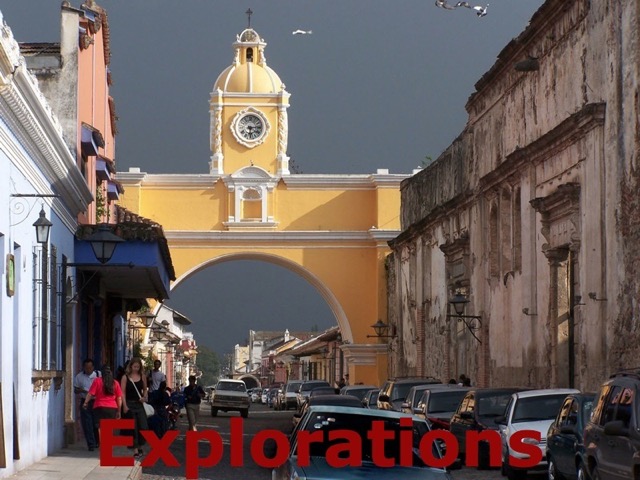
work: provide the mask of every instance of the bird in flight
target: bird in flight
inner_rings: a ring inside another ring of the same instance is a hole
[[[474,10],[478,17],[483,17],[487,15],[487,9],[489,5],[484,6],[474,6],[470,5],[468,1],[459,1],[453,6],[446,3],[446,0],[436,0],[436,6],[447,9],[452,10],[457,8],[462,7]]]
[[[311,31],[313,30],[308,30],[308,31],[298,29],[292,32],[293,35],[305,35],[314,33]]]
[[[442,8],[450,10],[455,10],[456,6],[451,6],[453,5],[448,4],[446,0],[436,0],[435,3],[436,6]]]
[[[478,16],[478,17],[482,17],[487,15],[487,9],[489,5],[488,3],[487,5],[483,7],[481,6],[474,6],[473,8]]]

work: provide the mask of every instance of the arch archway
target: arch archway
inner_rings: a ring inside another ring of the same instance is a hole
[[[336,297],[328,287],[315,275],[307,269],[291,260],[278,255],[253,252],[239,252],[222,255],[216,258],[213,258],[193,267],[178,277],[172,285],[172,290],[179,286],[180,284],[192,276],[208,267],[218,264],[238,260],[245,260],[262,261],[282,267],[300,276],[315,288],[326,302],[332,312],[341,331],[343,341],[353,344],[353,337],[352,330],[344,310]]]
[[[251,374],[244,374],[240,376],[239,375],[238,379],[244,381],[247,389],[256,388],[261,386],[260,380],[255,376]]]

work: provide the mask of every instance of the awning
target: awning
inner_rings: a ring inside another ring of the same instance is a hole
[[[75,239],[75,257],[74,264],[78,270],[95,272],[105,293],[127,299],[153,298],[161,300],[169,297],[171,275],[161,251],[161,247],[158,241],[126,240],[118,245],[110,261],[101,265],[97,260],[88,241]]]
[[[111,179],[111,175],[107,164],[107,160],[102,157],[98,157],[96,161],[96,175],[98,180],[102,181],[106,181]]]
[[[120,183],[114,180],[110,180],[107,185],[107,198],[110,200],[118,200],[121,193],[124,193],[124,189]]]
[[[83,123],[81,131],[81,143],[82,153],[86,156],[98,156],[98,148],[104,147],[104,140],[101,133],[90,125]]]

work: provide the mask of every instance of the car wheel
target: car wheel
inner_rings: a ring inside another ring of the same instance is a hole
[[[211,408],[211,415],[212,417],[216,417],[218,412],[219,411],[215,408]]]
[[[555,461],[553,457],[549,456],[548,461],[548,480],[563,480],[564,476],[559,473],[556,466]]]
[[[241,417],[243,418],[247,418],[248,416],[248,409],[246,409],[239,412],[241,413]]]

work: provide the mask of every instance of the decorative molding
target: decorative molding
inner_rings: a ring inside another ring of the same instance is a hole
[[[40,90],[36,77],[27,70],[25,60],[20,54],[18,45],[14,38],[10,28],[5,24],[0,29],[0,114],[23,145],[41,173],[46,177],[46,186],[42,191],[49,191],[52,184],[60,185],[58,193],[63,195],[65,204],[73,207],[74,211],[69,213],[57,207],[56,212],[72,230],[75,225],[74,219],[78,212],[84,211],[94,199],[63,138],[62,128],[45,97]]]
[[[346,174],[342,175],[314,174],[295,174],[282,178],[288,189],[293,190],[299,189],[310,190],[308,189],[327,190],[341,189],[368,190],[383,187],[399,189],[402,181],[411,176],[410,175],[400,174],[356,174],[350,175]]]
[[[60,389],[62,385],[65,372],[58,370],[32,370],[32,379],[33,393],[36,394],[42,392],[49,392],[53,383],[56,391]]]
[[[391,174],[385,175],[367,174],[292,174],[282,178],[288,190],[307,190],[311,189],[324,190],[344,189],[349,190],[370,190],[380,188],[399,188],[402,181],[411,175]],[[145,172],[130,172],[117,172],[116,179],[125,186],[130,185],[138,185],[153,186],[158,188],[177,189],[200,189],[211,188],[220,179],[226,181],[227,176],[212,173],[206,174],[152,174]]]
[[[346,363],[352,365],[378,365],[378,356],[388,354],[389,345],[385,343],[386,344],[343,344],[338,347],[344,352]]]
[[[560,248],[568,248],[574,251],[579,250],[581,241],[580,210],[580,183],[567,183],[557,187],[555,192],[545,197],[539,197],[530,201],[531,206],[541,215],[541,232],[546,242],[542,247],[543,252]]]
[[[268,232],[238,232],[216,231],[174,231],[165,231],[165,236],[172,247],[178,247],[182,244],[197,242],[207,247],[216,242],[228,242],[232,241],[257,243],[262,242],[269,243],[271,247],[276,247],[278,243],[282,244],[289,243],[312,243],[316,242],[336,244],[361,243],[369,243],[373,240],[377,240],[374,233],[369,231],[364,232],[350,231],[298,231],[290,232],[286,231]],[[390,236],[396,235],[401,231],[385,230],[386,234]],[[360,244],[357,248],[364,248]],[[377,230],[376,234],[382,232]],[[377,248],[374,244],[370,246]]]

